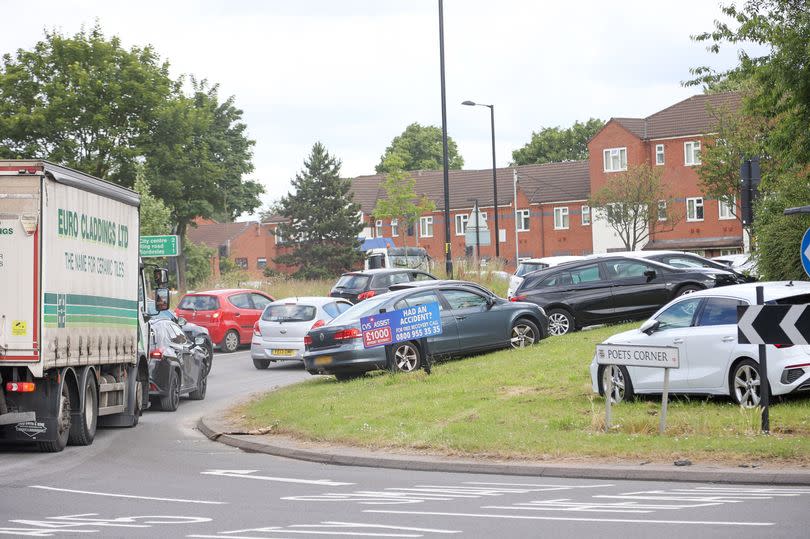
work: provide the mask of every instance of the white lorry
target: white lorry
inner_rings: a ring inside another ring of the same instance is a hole
[[[139,196],[135,192],[97,178],[43,161],[0,161],[0,443],[36,443],[43,451],[61,451],[66,444],[89,445],[93,440],[97,426],[136,426],[143,408],[148,406],[147,319],[145,312],[146,283],[139,255]],[[161,269],[154,272],[159,286],[166,286],[166,271]],[[165,303],[166,288],[159,290]]]

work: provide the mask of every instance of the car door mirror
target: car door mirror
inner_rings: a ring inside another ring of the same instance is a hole
[[[491,309],[495,304],[496,303],[495,299],[491,297],[487,297],[486,300],[487,309]]]
[[[655,278],[657,274],[655,270],[645,270],[644,275],[647,279],[649,281]]]
[[[643,323],[639,329],[642,332],[648,335],[650,335],[659,329],[660,325],[659,321],[655,319],[649,319]]]

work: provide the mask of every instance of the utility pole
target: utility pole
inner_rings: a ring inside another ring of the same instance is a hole
[[[515,250],[515,270],[516,272],[519,262],[519,254],[518,231],[518,219],[517,196],[517,191],[518,175],[516,169],[513,169],[513,199],[514,221]]]
[[[439,16],[440,67],[441,95],[442,134],[443,152],[443,168],[444,202],[445,240],[445,252],[446,274],[449,279],[453,279],[453,268],[451,250],[450,208],[449,181],[449,157],[446,116],[445,64],[444,57],[444,39],[443,16],[443,0],[438,0]]]

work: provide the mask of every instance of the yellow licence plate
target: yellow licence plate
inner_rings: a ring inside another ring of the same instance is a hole
[[[319,366],[331,364],[333,357],[331,356],[321,356],[316,358],[314,364],[317,366]]]
[[[289,349],[271,349],[271,354],[275,356],[294,356],[295,354],[295,350]]]

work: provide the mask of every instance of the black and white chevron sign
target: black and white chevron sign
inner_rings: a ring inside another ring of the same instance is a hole
[[[742,344],[804,345],[810,344],[810,304],[800,305],[762,305],[738,306],[738,341]]]

